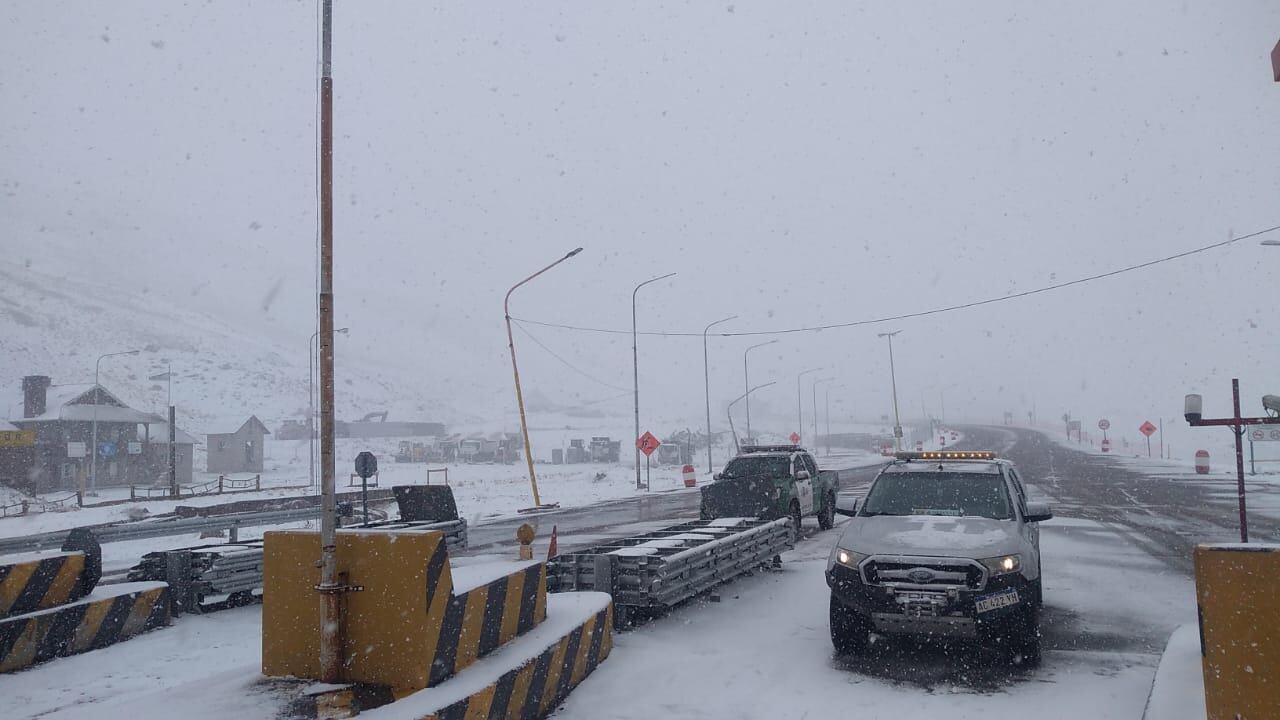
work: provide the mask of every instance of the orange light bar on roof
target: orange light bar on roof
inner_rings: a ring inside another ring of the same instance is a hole
[[[935,451],[907,452],[896,452],[896,458],[900,460],[993,460],[997,458],[997,454],[992,451]]]

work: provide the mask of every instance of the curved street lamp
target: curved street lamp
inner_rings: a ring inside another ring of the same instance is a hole
[[[509,347],[513,368],[514,381],[520,417],[522,436],[535,508],[541,506],[540,497],[536,481],[534,466],[533,455],[528,432],[525,409],[516,359],[509,309],[509,301],[513,292],[520,287],[559,264],[573,257],[581,252],[583,248],[579,247],[569,252],[561,258],[516,284],[507,293],[504,299],[504,313]]]
[[[101,394],[99,381],[101,360],[110,357],[130,355],[138,355],[141,350],[133,349],[133,350],[109,353],[104,354],[98,357],[95,366],[94,397],[93,409],[91,459],[90,492],[96,492],[96,470],[98,451],[98,408],[101,398]]]
[[[877,337],[886,338],[888,339],[891,374],[891,384],[894,410],[895,426],[894,430],[895,438],[895,451],[901,452],[902,448],[902,443],[903,431],[900,422],[897,394],[896,393],[896,375],[894,367],[894,360],[892,342],[893,337],[902,331],[893,331],[891,332],[879,333]]]
[[[644,281],[637,285],[633,291],[632,300],[633,354],[634,417],[635,421],[634,439],[633,443],[638,443],[640,436],[638,374],[638,356],[637,341],[638,335],[636,325],[637,316],[636,305],[636,296],[640,288],[658,281],[678,274],[673,272]],[[636,488],[641,488],[640,459],[640,452],[639,445],[635,444],[635,466]]]
[[[797,403],[798,423],[796,431],[797,435],[802,435],[802,431],[804,426],[802,414],[801,382],[801,378],[806,375],[824,369],[822,368],[812,368],[804,371],[797,374]]]
[[[775,344],[779,341],[777,339],[753,345],[745,349],[743,354],[744,374],[744,389],[747,393],[745,410],[746,414],[746,435],[748,439],[752,438],[749,393],[749,386],[748,354],[751,350],[770,345]]]
[[[714,472],[711,446],[712,442],[712,434],[709,395],[709,365],[707,341],[707,332],[716,325],[735,319],[739,316],[734,315],[712,322],[705,327],[703,333],[704,357],[704,384],[706,404],[707,438],[707,450],[708,470],[709,474]]]
[[[818,423],[817,386],[820,384],[834,381],[836,378],[823,378],[814,381],[812,384],[813,402],[813,426],[814,430],[813,439],[813,451],[816,452],[819,434],[818,429]]]
[[[770,382],[753,387],[743,394],[731,401],[727,408],[727,415],[735,445],[735,452],[740,453],[740,447],[733,424],[732,417],[732,409],[735,404],[741,400],[748,397],[753,392],[759,389],[770,386],[775,384],[774,380]]]

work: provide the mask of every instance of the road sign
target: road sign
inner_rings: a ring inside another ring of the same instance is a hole
[[[794,432],[789,436],[792,445],[798,445],[801,439],[801,437],[798,433]]]
[[[662,444],[651,432],[646,431],[636,442],[636,447],[648,457]]]
[[[142,452],[142,442],[137,442],[131,441],[127,443],[127,453],[130,455],[140,455]]]
[[[1254,442],[1276,441],[1280,442],[1280,428],[1270,427],[1272,428],[1256,428],[1250,431],[1250,440]]]
[[[1110,424],[1109,420],[1105,419],[1101,419],[1098,423],[1098,428],[1104,431],[1110,429]]]
[[[378,469],[378,465],[376,457],[371,452],[363,451],[356,456],[355,463],[355,472],[363,479],[367,479],[377,473]]]
[[[86,443],[82,442],[67,442],[67,458],[83,458],[87,456],[87,452]]]
[[[115,456],[117,452],[116,444],[111,442],[101,442],[98,446],[98,456],[109,458]]]
[[[35,443],[35,431],[0,431],[0,448],[32,447]]]
[[[1152,434],[1156,432],[1157,427],[1148,421],[1144,421],[1144,422],[1139,429],[1142,434],[1149,438]]]
[[[1274,81],[1280,82],[1280,42],[1278,42],[1271,52],[1271,57]]]

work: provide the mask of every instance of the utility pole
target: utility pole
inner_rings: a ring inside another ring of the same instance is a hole
[[[341,648],[341,595],[345,589],[339,584],[336,560],[335,438],[334,387],[333,205],[333,116],[332,39],[332,0],[322,0],[322,62],[320,88],[320,232],[319,347],[321,478],[321,537],[320,582],[317,589],[320,595],[320,681],[328,683],[340,682],[343,662]]]
[[[748,361],[748,355],[751,350],[778,343],[777,339],[750,346],[743,353],[745,406],[746,420],[746,437],[749,441],[753,438],[751,426],[750,401],[749,402],[750,388]]]
[[[703,337],[704,355],[704,387],[706,406],[707,438],[707,446],[708,474],[714,473],[712,454],[712,433],[709,394],[709,358],[707,338],[708,331],[714,326],[737,318],[736,314],[713,322],[704,327]]]
[[[902,442],[903,432],[900,421],[898,402],[896,391],[896,372],[895,374],[892,340],[894,336],[900,333],[900,331],[892,331],[894,332],[879,333],[878,337],[888,338],[891,373],[891,379],[895,425],[894,430],[896,451],[900,452],[902,449]]]
[[[636,300],[637,292],[644,286],[675,275],[677,273],[668,273],[668,274],[652,278],[637,285],[633,291],[632,302],[633,348],[633,379],[634,401],[634,417],[635,425],[633,445],[635,445],[635,468],[636,488],[640,489],[641,485],[640,458],[641,453],[638,444],[640,436],[639,401],[638,380],[638,342]]]
[[[319,331],[315,331],[309,341],[309,413],[306,426],[309,444],[309,487],[314,487],[316,483],[315,464],[315,439],[316,435],[315,414],[314,368],[316,359],[314,347],[314,343],[319,335]],[[344,327],[333,331],[336,333],[345,334],[349,333],[349,328]]]

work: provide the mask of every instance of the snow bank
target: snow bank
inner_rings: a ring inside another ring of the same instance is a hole
[[[1206,710],[1198,629],[1196,625],[1182,625],[1172,634],[1160,661],[1142,720],[1206,720]]]

